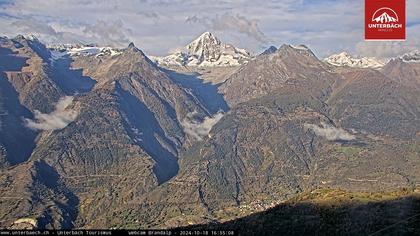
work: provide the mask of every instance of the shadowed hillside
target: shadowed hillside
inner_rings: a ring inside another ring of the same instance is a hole
[[[235,230],[241,235],[420,235],[420,195],[418,191],[413,192],[406,190],[402,190],[394,192],[381,193],[348,192],[341,190],[323,189],[301,194],[294,198],[264,212],[254,214],[243,218],[223,223],[212,223],[205,225],[199,225],[187,227],[187,229],[202,229]]]

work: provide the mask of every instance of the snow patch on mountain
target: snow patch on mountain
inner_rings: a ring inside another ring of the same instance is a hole
[[[334,54],[324,59],[324,61],[332,65],[337,66],[345,66],[359,68],[379,68],[383,67],[386,63],[385,61],[377,59],[378,58],[372,57],[363,57],[359,58],[353,57],[349,54],[347,52],[343,52],[338,54]]]
[[[170,55],[163,57],[149,57],[158,64],[165,66],[198,66],[202,67],[225,66],[237,66],[248,62],[252,58],[249,52],[244,49],[237,48],[232,45],[228,44],[222,42],[210,32],[205,32],[189,44],[184,48]]]
[[[72,57],[83,56],[94,56],[99,57],[108,55],[111,56],[118,55],[122,53],[122,49],[118,49],[109,47],[100,47],[93,45],[70,44],[62,44],[58,45],[51,45],[47,47],[50,49],[52,60],[56,60],[65,56],[68,55]]]
[[[289,45],[293,48],[299,50],[309,50],[309,48],[305,45],[301,44],[299,45]]]

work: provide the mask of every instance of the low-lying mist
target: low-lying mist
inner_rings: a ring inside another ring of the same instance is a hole
[[[320,126],[313,124],[304,124],[305,128],[313,130],[313,132],[317,135],[325,138],[328,140],[332,141],[336,141],[340,140],[347,141],[354,140],[356,137],[345,130],[344,129],[335,127],[331,125],[325,123],[321,123],[321,126]]]
[[[55,110],[49,114],[45,114],[35,109],[34,116],[35,114],[34,120],[30,119],[24,119],[25,125],[29,128],[35,130],[57,130],[65,128],[68,124],[72,122],[76,119],[78,115],[78,111],[71,109],[65,109],[72,104],[74,98],[71,96],[66,96],[59,99],[59,100],[55,106]]]
[[[218,112],[213,116],[209,117],[205,117],[203,121],[202,122],[192,119],[193,114],[189,114],[186,119],[184,119],[181,123],[184,129],[184,132],[199,141],[203,139],[204,137],[208,135],[212,127],[223,117],[224,113],[222,112]]]

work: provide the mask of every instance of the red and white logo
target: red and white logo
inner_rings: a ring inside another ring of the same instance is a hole
[[[365,40],[405,40],[405,0],[365,0]]]

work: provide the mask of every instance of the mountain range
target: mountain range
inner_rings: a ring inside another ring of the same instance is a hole
[[[267,211],[269,215],[289,214],[289,203],[306,204],[305,200],[314,199],[318,202],[330,199],[333,193],[342,196],[351,191],[353,198],[372,194],[376,202],[392,196],[404,197],[419,192],[420,139],[420,65],[417,51],[383,62],[365,59],[357,60],[343,53],[321,61],[307,46],[283,45],[271,48],[256,56],[221,41],[207,31],[187,46],[184,51],[163,58],[149,57],[132,43],[125,48],[117,49],[92,45],[64,45],[46,46],[35,37],[0,38],[0,227],[17,229],[28,228],[96,229],[101,228],[168,228],[210,224],[222,227],[229,222],[247,222],[251,214]],[[372,222],[381,221],[382,213],[362,222],[349,220],[349,227],[360,233],[372,232]],[[402,204],[398,214],[408,218],[419,212],[417,201]],[[318,219],[311,207],[295,217]],[[354,212],[352,205],[346,205],[340,210]],[[366,206],[367,211],[382,205],[374,203]],[[334,221],[331,226],[342,227]]]
[[[223,42],[210,32],[204,32],[198,37],[186,46],[169,55],[161,57],[155,56],[148,56],[152,61],[160,66],[169,68],[174,67],[200,67],[204,68],[209,67],[236,67],[247,63],[255,58],[256,56],[245,50]],[[415,50],[394,58],[380,59],[373,57],[355,57],[346,52],[342,52],[330,55],[322,60],[334,66],[345,66],[361,68],[381,68],[391,59],[401,58],[406,62],[419,62],[419,50]],[[58,58],[67,55],[73,56],[88,55],[93,55],[100,57],[107,54],[116,55],[122,52],[120,48],[102,47],[92,44],[87,45],[79,44],[60,44],[56,45],[47,45],[51,52],[53,58]],[[259,54],[261,55],[273,53],[277,51],[277,47],[271,46]],[[306,48],[305,45],[291,46],[297,48]],[[29,37],[37,39],[33,35]]]

